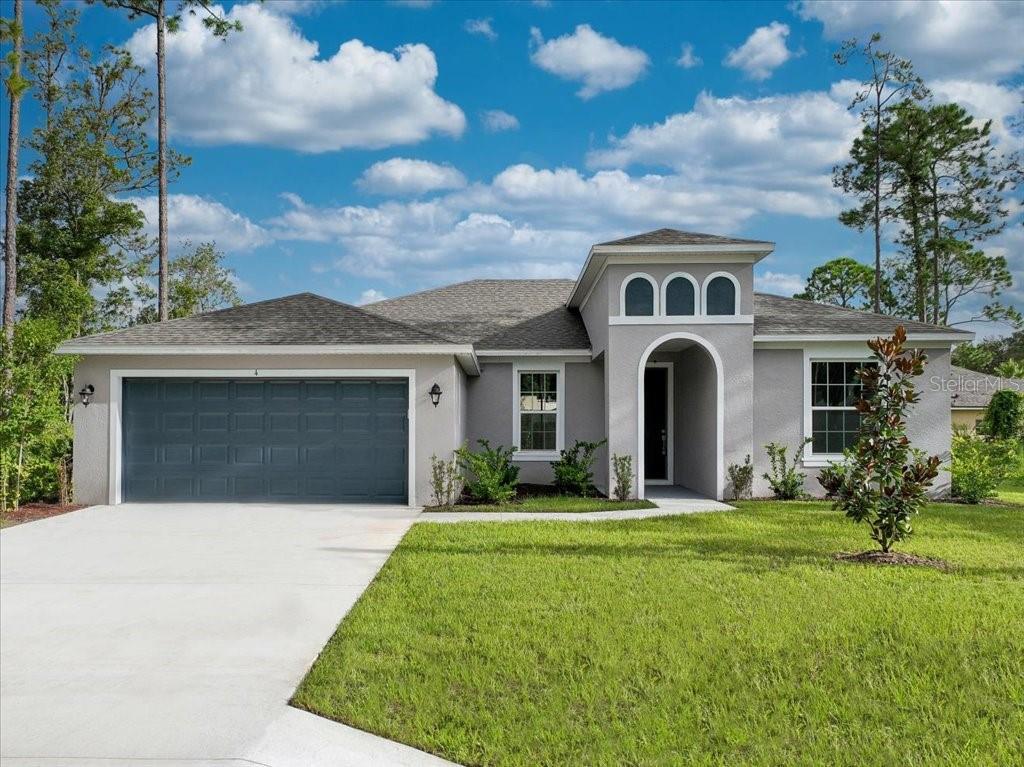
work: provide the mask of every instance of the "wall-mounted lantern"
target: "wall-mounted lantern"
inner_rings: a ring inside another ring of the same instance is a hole
[[[82,405],[87,407],[90,403],[91,398],[95,390],[93,385],[89,384],[82,388],[79,393]]]
[[[435,382],[429,391],[430,398],[434,407],[438,406],[442,393],[442,391],[438,383]]]

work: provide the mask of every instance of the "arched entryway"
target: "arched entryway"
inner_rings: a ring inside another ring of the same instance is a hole
[[[724,377],[722,361],[716,349],[705,338],[683,331],[676,331],[662,336],[651,343],[640,357],[637,381],[637,476],[639,497],[645,497],[645,485],[677,485],[721,500],[724,488]]]

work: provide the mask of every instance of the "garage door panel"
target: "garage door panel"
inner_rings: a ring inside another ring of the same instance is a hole
[[[126,500],[265,500],[359,502],[405,502],[407,495],[407,382],[403,379],[283,380],[125,379],[122,401],[123,439],[123,494]]]

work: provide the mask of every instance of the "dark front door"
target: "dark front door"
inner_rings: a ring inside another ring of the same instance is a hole
[[[122,401],[122,492],[126,501],[254,501],[403,503],[407,501],[408,388],[406,379],[282,379],[240,380],[161,378],[125,379]]]
[[[668,385],[668,369],[663,367],[645,367],[644,427],[645,431],[644,438],[645,451],[644,458],[644,480],[668,480],[668,419],[667,407]]]

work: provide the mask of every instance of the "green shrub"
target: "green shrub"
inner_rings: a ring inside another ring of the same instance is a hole
[[[612,459],[614,478],[614,487],[613,494],[616,499],[622,501],[629,500],[632,496],[633,478],[632,459],[630,455],[614,455]]]
[[[459,448],[456,453],[460,466],[469,473],[466,483],[466,490],[474,500],[485,503],[504,503],[509,501],[515,496],[518,479],[519,469],[511,460],[516,448],[499,446],[492,449],[487,440],[481,439],[477,442],[482,448],[480,452],[471,452],[466,445]]]
[[[1004,389],[994,393],[985,411],[980,428],[985,435],[991,438],[1000,440],[1019,439],[1024,431],[1024,394],[1010,389]]]
[[[796,469],[803,447],[811,441],[809,437],[801,443],[794,453],[792,464],[788,464],[787,455],[788,447],[772,441],[765,446],[770,461],[770,471],[762,475],[769,483],[774,495],[777,500],[795,500],[805,496],[804,489],[805,475]]]
[[[953,496],[965,502],[975,504],[985,499],[994,497],[996,488],[1013,473],[1019,460],[1017,443],[1009,440],[987,440],[968,431],[959,430],[953,435],[951,475]]]
[[[911,519],[924,505],[927,491],[937,475],[940,459],[913,448],[906,436],[906,418],[909,407],[920,399],[912,379],[923,374],[926,355],[919,349],[905,350],[906,334],[904,326],[897,326],[892,338],[877,338],[867,343],[878,364],[864,366],[857,373],[862,385],[862,398],[854,404],[862,417],[856,446],[846,449],[844,463],[833,465],[820,472],[818,480],[834,501],[833,506],[855,522],[867,522],[871,537],[885,553],[912,533]]]
[[[750,456],[748,453],[743,464],[731,464],[727,470],[732,499],[738,499],[749,498],[751,494],[754,469]]]
[[[441,460],[436,455],[431,455],[431,484],[434,506],[450,506],[454,504],[461,490],[462,482],[459,465],[458,456],[454,455],[451,460]]]
[[[560,459],[551,463],[554,475],[554,484],[558,491],[564,494],[578,496],[585,496],[593,494],[592,473],[592,466],[597,449],[605,444],[605,440],[594,442],[577,440],[572,448],[560,450]]]

